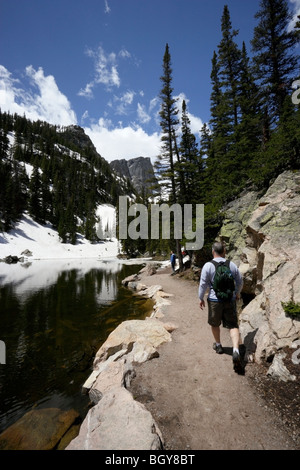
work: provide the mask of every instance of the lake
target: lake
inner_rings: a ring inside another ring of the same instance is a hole
[[[0,340],[4,341],[6,348],[6,364],[0,365],[0,433],[32,408],[59,408],[63,410],[76,409],[84,417],[88,411],[89,399],[81,393],[81,387],[91,372],[94,356],[111,331],[124,320],[133,319],[144,319],[151,311],[153,302],[132,295],[132,292],[121,285],[121,281],[127,276],[137,272],[142,268],[141,264],[124,263],[117,260],[57,260],[33,261],[32,263],[11,265],[0,263]]]

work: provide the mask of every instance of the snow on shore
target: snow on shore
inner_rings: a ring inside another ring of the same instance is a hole
[[[76,245],[61,243],[57,232],[50,224],[46,225],[42,225],[34,221],[26,212],[14,229],[6,233],[0,233],[0,260],[10,255],[21,257],[24,250],[28,250],[33,254],[27,259],[56,259],[103,258],[114,258],[118,255],[120,248],[118,240],[115,237],[105,241],[100,241],[93,244],[89,241],[79,234]],[[100,218],[100,222],[104,230],[112,229],[115,223],[115,211],[112,206],[104,205],[97,208],[97,214]]]

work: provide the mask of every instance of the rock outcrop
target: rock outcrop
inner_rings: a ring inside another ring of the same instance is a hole
[[[147,194],[151,194],[151,185],[154,184],[149,181],[154,178],[154,172],[150,157],[139,157],[133,159],[127,160],[123,159],[119,160],[115,160],[110,163],[111,167],[115,173],[122,177],[128,178],[131,182],[134,188],[140,193],[144,190]]]
[[[99,156],[96,149],[89,136],[85,133],[84,129],[77,125],[69,125],[71,126],[66,127],[63,132],[62,134],[67,143],[69,143],[73,144],[80,149],[83,150],[89,149],[93,154]]]
[[[158,318],[163,318],[162,307],[168,305],[169,294],[163,292],[161,286],[154,286],[148,287],[141,283],[139,276],[135,275],[124,280],[123,284],[134,290],[136,295],[141,295],[154,299],[155,303],[155,308],[151,317],[144,320],[136,320],[124,321],[112,332],[96,354],[94,361],[92,373],[83,385],[83,391],[89,395],[91,401],[94,405],[88,413],[80,429],[79,435],[68,445],[67,450],[158,450],[163,447],[163,441],[160,431],[151,414],[142,403],[136,402],[128,389],[131,380],[135,375],[135,365],[159,356],[158,349],[161,344],[171,341],[171,332],[176,329],[176,325],[162,323]]]
[[[290,347],[293,342],[300,337],[300,321],[286,315],[282,306],[282,302],[300,302],[300,172],[286,171],[278,177],[265,194],[253,192],[247,192],[238,199],[232,202],[225,208],[226,218],[220,233],[220,239],[227,243],[229,256],[238,266],[244,277],[244,285],[243,292],[246,298],[253,300],[240,312],[240,331],[249,353],[254,355],[255,360],[270,359],[280,350],[286,346]]]

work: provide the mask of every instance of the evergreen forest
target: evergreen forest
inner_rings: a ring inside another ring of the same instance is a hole
[[[260,9],[256,15],[256,25],[251,43],[251,57],[244,42],[238,47],[239,32],[233,27],[228,6],[224,6],[221,22],[222,39],[215,49],[211,62],[211,117],[201,130],[199,139],[192,133],[186,101],[180,110],[174,97],[172,64],[170,46],[166,45],[163,61],[160,98],[161,102],[160,121],[162,135],[161,152],[155,164],[156,174],[159,184],[156,189],[161,201],[171,204],[205,204],[205,250],[210,256],[210,247],[222,224],[224,206],[245,190],[265,191],[278,175],[284,170],[300,170],[300,79],[300,66],[297,52],[300,30],[300,18],[291,32],[288,28],[291,18],[287,0],[261,0]],[[139,248],[157,252],[175,250],[181,264],[181,247],[186,240],[177,241],[173,236],[173,241],[151,240],[139,242]],[[129,245],[133,242],[127,240],[124,245]]]
[[[200,131],[200,138],[192,133],[187,104],[184,100],[180,110],[174,95],[171,49],[167,43],[163,57],[160,94],[161,151],[156,160],[152,195],[158,203],[179,204],[205,204],[205,248],[216,236],[222,223],[224,205],[238,196],[245,190],[265,191],[271,182],[284,170],[300,170],[300,68],[299,59],[300,17],[293,30],[288,29],[291,17],[287,0],[261,0],[249,50],[232,23],[229,9],[225,4],[220,24],[222,40],[217,44],[211,60],[211,72],[210,119]],[[119,196],[134,193],[129,181],[119,180],[112,172],[109,165],[95,150],[92,144],[81,146],[72,139],[72,129],[55,126],[42,122],[31,122],[24,117],[0,112],[0,230],[10,230],[26,209],[38,222],[50,221],[57,228],[62,241],[76,242],[76,231],[82,232],[89,240],[95,240],[95,208],[98,203],[108,202],[117,206]],[[181,249],[186,240],[175,240],[174,233],[170,240],[122,240],[123,250],[130,255],[136,252],[167,253],[172,249],[176,251],[182,268]],[[144,194],[135,196],[134,202],[140,202],[149,207],[153,200]],[[32,171],[30,179],[26,171],[26,165],[31,165]],[[9,135],[13,135],[14,143],[9,147]]]
[[[21,116],[4,113],[0,111],[0,231],[9,231],[26,211],[40,224],[51,223],[57,230],[62,242],[76,244],[76,234],[80,233],[92,242],[97,240],[96,227],[96,211],[97,205],[105,203],[116,205],[119,195],[130,194],[133,190],[129,181],[116,176],[111,170],[109,163],[98,154],[92,143],[79,126],[59,127],[41,121],[33,122]]]

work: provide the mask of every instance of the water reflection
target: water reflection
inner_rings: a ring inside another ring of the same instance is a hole
[[[127,265],[117,262],[102,263],[89,260],[61,261],[50,261],[33,262],[30,266],[10,265],[0,264],[0,339],[6,343],[6,365],[0,365],[0,432],[19,418],[33,406],[44,407],[75,408],[84,416],[89,399],[81,395],[81,386],[89,374],[95,353],[111,331],[123,320],[137,318],[145,318],[151,308],[148,302],[132,296],[131,292],[121,286],[122,278],[138,271],[142,266]]]

